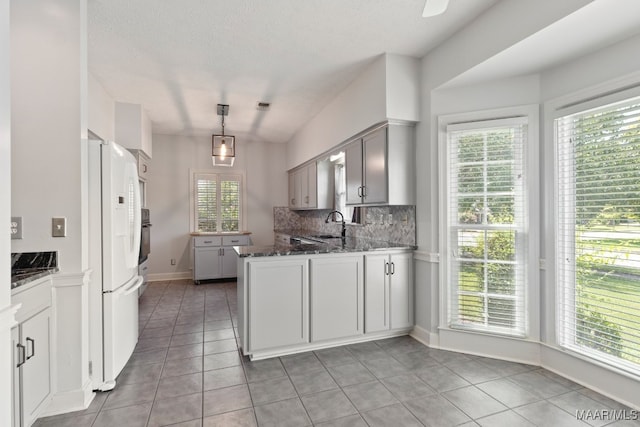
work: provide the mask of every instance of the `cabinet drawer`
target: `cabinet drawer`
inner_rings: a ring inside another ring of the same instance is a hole
[[[239,235],[235,236],[222,236],[222,245],[225,246],[244,246],[249,244],[249,236],[245,235]]]
[[[281,233],[275,233],[275,237],[274,240],[276,244],[282,244],[289,245],[290,243],[291,236],[287,234]]]
[[[217,246],[221,246],[222,244],[222,237],[220,236],[195,236],[194,239],[194,246],[198,247]]]

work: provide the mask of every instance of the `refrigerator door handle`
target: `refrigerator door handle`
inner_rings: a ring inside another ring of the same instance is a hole
[[[119,294],[123,296],[126,296],[131,294],[136,291],[142,286],[143,282],[143,277],[141,276],[136,276],[133,280],[132,284],[128,286],[126,285],[122,287],[118,290],[114,292],[114,296]]]

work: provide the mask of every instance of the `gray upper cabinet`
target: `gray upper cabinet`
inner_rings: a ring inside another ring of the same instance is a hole
[[[345,148],[345,156],[347,205],[406,205],[415,204],[415,171],[413,153],[413,127],[402,125],[389,124],[349,143]]]
[[[332,171],[327,167],[326,162],[320,161],[316,162],[314,161],[289,172],[289,207],[296,210],[313,209],[326,209],[333,208],[333,196],[329,193],[329,189],[333,190],[333,184],[330,180]]]

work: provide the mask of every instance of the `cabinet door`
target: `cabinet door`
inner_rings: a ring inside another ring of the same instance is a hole
[[[413,269],[412,254],[392,254],[390,258],[391,262],[390,289],[390,325],[391,329],[404,328],[413,326]]]
[[[357,140],[347,145],[345,149],[345,164],[346,186],[346,205],[361,204],[362,202],[361,194],[363,162],[362,154],[362,140]]]
[[[296,173],[294,172],[289,172],[289,207],[292,208],[296,208]]]
[[[298,207],[307,208],[309,200],[308,195],[308,169],[305,167],[296,172],[296,193],[299,200]]]
[[[347,256],[347,257],[311,260],[310,298],[311,302],[311,341],[315,342],[324,340],[355,336],[363,333],[363,277],[362,256]]]
[[[308,265],[306,259],[285,261],[250,262],[248,284],[249,324],[248,341],[249,352],[265,349],[307,343],[309,336],[309,318]]]
[[[306,190],[307,188],[306,201],[306,206],[309,208],[317,208],[317,166],[315,162],[312,162],[307,168],[307,183]]]
[[[26,362],[22,367],[22,394],[24,421],[24,425],[31,425],[35,420],[41,405],[45,403],[51,392],[50,363],[50,307],[21,323],[21,343],[26,346]]]
[[[12,427],[20,427],[21,423],[20,402],[21,398],[20,369],[17,365],[20,363],[22,355],[22,350],[17,346],[20,344],[19,337],[19,327],[17,326],[11,329],[12,355],[12,392],[13,396],[12,413]]]
[[[220,262],[221,251],[220,247],[196,247],[194,250],[194,280],[201,280],[212,279],[221,277]]]
[[[231,245],[227,247],[222,247],[221,265],[222,267],[221,273],[221,277],[237,277],[237,265],[238,257],[235,251]]]
[[[365,333],[389,330],[389,297],[387,267],[389,257],[386,255],[365,255]]]
[[[387,203],[387,162],[386,158],[387,146],[387,131],[384,127],[368,135],[363,138],[363,156],[364,160],[363,173],[363,203],[369,204],[374,203]]]

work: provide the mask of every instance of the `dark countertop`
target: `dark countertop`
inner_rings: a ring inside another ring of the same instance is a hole
[[[11,278],[11,288],[12,290],[24,285],[57,272],[59,271],[59,267],[52,267],[50,268],[39,268],[25,269],[12,271]]]
[[[57,251],[45,251],[41,252],[33,252],[11,253],[11,288],[12,290],[41,278],[59,271],[57,260],[58,256]]]
[[[384,250],[394,249],[417,250],[416,246],[398,243],[361,238],[347,237],[343,243],[341,237],[325,238],[321,238],[310,235],[292,233],[288,231],[281,231],[283,233],[309,240],[317,241],[317,243],[306,243],[294,245],[278,244],[267,246],[246,246],[234,247],[240,257],[258,257],[320,254],[379,251]]]

